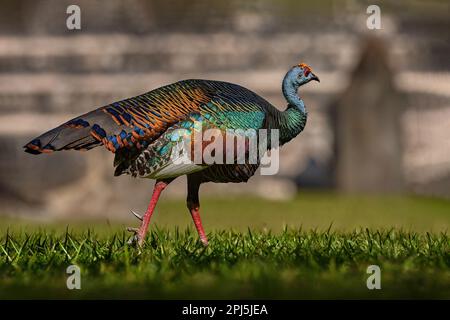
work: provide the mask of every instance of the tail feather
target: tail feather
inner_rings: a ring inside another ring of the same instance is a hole
[[[190,112],[198,110],[201,105],[210,101],[213,93],[212,89],[202,82],[192,80],[176,83],[156,89],[138,96],[115,102],[97,109],[73,119],[35,138],[24,146],[26,152],[34,154],[49,153],[55,151],[73,149],[77,150],[89,149],[102,145],[114,153],[122,149],[129,150],[134,148],[141,149],[165,132],[170,126],[185,118]]]
[[[88,150],[103,144],[107,136],[122,130],[121,126],[117,125],[110,116],[106,115],[102,107],[93,111],[80,116],[73,119],[33,139],[24,146],[26,152],[33,154],[50,153],[56,151],[73,149],[76,150]]]

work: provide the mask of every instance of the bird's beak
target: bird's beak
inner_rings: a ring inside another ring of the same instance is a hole
[[[314,74],[313,73],[311,80],[314,80],[320,82],[320,79]]]

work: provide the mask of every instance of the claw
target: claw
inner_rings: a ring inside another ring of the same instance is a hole
[[[141,222],[143,219],[143,217],[134,211],[132,210],[130,210],[134,216],[140,220]]]
[[[129,239],[128,242],[127,240],[128,245],[134,245],[139,243],[139,228],[127,227],[127,231],[134,233]]]
[[[127,242],[128,245],[133,245],[137,243],[138,243],[138,239],[137,235],[132,235],[134,236],[131,236],[129,240]]]
[[[132,232],[133,234],[129,239],[127,243],[130,245],[135,245],[140,248],[142,245],[142,237],[140,233],[140,228],[131,227],[127,227],[127,231]],[[142,221],[143,220],[142,216],[132,210],[130,210],[133,214],[137,218]]]

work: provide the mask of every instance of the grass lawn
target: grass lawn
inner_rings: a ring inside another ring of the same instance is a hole
[[[57,221],[47,224],[9,218],[0,220],[0,298],[135,298],[139,299],[190,298],[268,298],[272,299],[323,298],[450,298],[450,244],[447,230],[450,223],[450,200],[409,197],[395,197],[343,196],[326,193],[305,193],[288,202],[276,202],[256,198],[204,199],[202,205],[204,225],[210,239],[210,247],[204,248],[198,241],[189,217],[182,201],[163,199],[156,213],[148,239],[141,251],[127,245],[128,234],[122,230],[127,225],[136,225],[136,221],[109,222],[103,221]],[[73,263],[81,268],[81,290],[68,290],[66,286],[66,268]],[[381,267],[381,290],[367,290],[367,266],[375,264]]]

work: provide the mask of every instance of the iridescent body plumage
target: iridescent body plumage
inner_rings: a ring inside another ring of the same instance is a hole
[[[25,151],[34,154],[47,153],[63,150],[87,150],[102,145],[115,154],[115,175],[129,174],[135,177],[157,179],[154,195],[146,215],[147,219],[137,233],[140,244],[147,230],[149,220],[160,192],[176,177],[184,174],[188,175],[188,206],[203,242],[207,241],[203,231],[198,213],[199,204],[198,191],[200,184],[204,182],[246,182],[257,170],[259,163],[205,164],[186,164],[175,166],[171,155],[174,147],[183,139],[189,139],[196,130],[217,129],[223,132],[230,129],[255,129],[280,129],[280,143],[284,144],[300,133],[306,125],[307,114],[303,102],[296,93],[299,86],[317,78],[308,66],[302,64],[293,67],[283,79],[283,93],[288,102],[288,107],[283,113],[255,93],[241,86],[226,82],[206,80],[185,80],[164,86],[135,97],[115,102],[75,118],[41,135],[25,145]],[[184,129],[185,134],[181,135],[179,129]],[[197,128],[199,122],[202,128]]]

